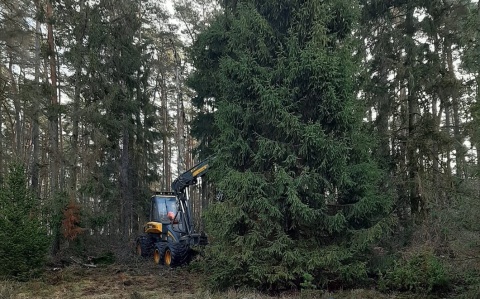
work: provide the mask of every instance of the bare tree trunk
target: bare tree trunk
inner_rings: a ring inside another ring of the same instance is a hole
[[[3,130],[3,116],[2,109],[3,105],[1,104],[5,99],[2,90],[2,94],[0,94],[1,98],[0,96],[0,185],[4,184],[3,183],[4,165],[3,161],[4,159],[3,155],[4,151]]]
[[[438,192],[439,188],[439,180],[440,175],[439,162],[439,151],[438,140],[434,140],[433,144],[432,153],[432,171],[433,169],[432,182],[433,186],[432,190],[433,194],[433,198],[435,198],[437,204],[439,204],[443,201],[442,199],[442,195]],[[432,97],[432,116],[434,123],[434,127],[433,129],[435,133],[439,133],[440,129],[441,112],[438,111],[438,97],[441,101],[441,96],[433,94]],[[439,51],[440,47],[440,43],[437,33],[434,39],[434,46],[437,51]],[[440,56],[440,52],[437,52]]]
[[[163,162],[164,188],[166,190],[170,190],[171,180],[170,152],[169,139],[169,125],[168,104],[168,100],[167,93],[166,82],[165,78],[162,78],[161,91],[162,106],[163,124]]]
[[[47,22],[47,38],[49,62],[51,87],[51,98],[49,118],[50,158],[51,171],[50,176],[50,190],[51,198],[55,201],[53,204],[57,214],[60,210],[61,202],[56,202],[57,198],[56,194],[59,190],[59,158],[59,147],[58,140],[59,136],[58,113],[58,108],[59,106],[57,94],[57,77],[56,58],[53,31],[53,13],[52,0],[47,0],[46,4],[47,6],[46,12]],[[59,223],[53,223],[54,229],[54,239],[52,245],[52,253],[56,254],[60,248],[60,228]]]
[[[75,81],[73,101],[72,112],[72,145],[71,168],[70,191],[73,198],[77,199],[77,188],[78,174],[79,166],[78,168],[79,145],[79,124],[80,102],[80,78],[82,67],[82,60],[78,57],[76,57],[75,70]],[[77,32],[77,35],[75,37],[77,47],[81,47],[81,45],[85,32]],[[84,8],[85,4],[84,1],[80,1],[80,15],[84,12]],[[87,22],[86,18],[83,22]],[[85,31],[86,26],[83,26]]]
[[[59,190],[64,191],[66,182],[65,183],[66,174],[64,153],[63,148],[64,150],[63,141],[63,128],[62,115],[61,110],[57,110],[56,118],[58,122],[58,146],[56,159],[59,171]],[[62,92],[61,94],[60,84],[57,84],[57,107],[60,108],[61,106],[61,98]],[[60,64],[58,62],[57,67],[57,82],[61,82]],[[59,61],[58,53],[54,53],[56,54],[56,61]]]
[[[145,121],[142,124],[140,111],[136,113],[136,119],[137,127],[135,140],[132,140],[132,145],[135,141],[135,148],[133,149],[134,163],[132,166],[132,177],[134,194],[143,194],[143,192],[148,185],[147,178],[148,177],[147,173],[148,165],[146,157],[150,151],[149,145],[147,144],[145,135],[146,127]],[[140,229],[139,218],[142,217],[142,206],[138,204],[138,200],[132,200],[132,223],[131,232],[138,232]],[[136,91],[136,97],[139,102],[143,101],[143,97],[141,79],[139,73],[137,73],[137,79],[138,85]],[[145,116],[148,113],[145,109],[148,103],[143,103],[142,112]]]
[[[43,198],[48,198],[49,187],[49,183],[48,168],[42,168],[39,168],[39,187],[40,197]],[[41,148],[47,149],[49,145],[49,141],[47,136],[45,134],[39,136],[39,144]],[[48,150],[44,150],[40,152],[40,165],[47,165],[49,159],[48,156]]]
[[[477,86],[476,91],[476,102],[479,103],[480,103],[480,72],[478,72],[476,76],[476,82]],[[479,139],[478,144],[476,144],[476,148],[477,168],[477,172],[479,176],[480,174],[480,141]],[[477,12],[478,18],[476,19],[480,19],[480,1],[478,1],[477,6]],[[480,31],[479,29],[479,33],[480,35]]]
[[[376,102],[378,106],[378,115],[376,121],[376,127],[377,127],[380,139],[379,152],[379,156],[381,159],[381,163],[382,163],[389,168],[391,168],[386,164],[390,162],[390,148],[389,139],[391,135],[389,131],[389,125],[388,121],[390,117],[391,111],[391,105],[389,96],[387,91],[385,88],[385,92],[377,94]],[[381,67],[379,77],[380,81],[380,85],[384,86],[388,86],[388,78],[386,65],[386,61],[381,61]]]
[[[4,159],[3,155],[4,151],[3,128],[3,115],[2,110],[4,101],[6,100],[5,93],[7,83],[6,81],[4,82],[0,81],[1,85],[0,86],[0,185],[4,184],[3,183],[3,179],[4,165],[3,161]],[[3,63],[2,58],[2,48],[0,48],[0,63]]]
[[[398,214],[401,221],[405,223],[410,219],[411,209],[410,203],[409,188],[408,184],[409,180],[407,172],[408,167],[407,163],[408,133],[408,128],[404,125],[408,123],[408,110],[406,88],[402,86],[402,82],[398,82],[399,88],[399,95],[400,115],[397,119],[397,123],[395,129],[399,135],[397,135],[398,145],[395,155],[396,158],[395,163],[399,167],[400,171],[398,173],[400,183],[398,187],[399,191],[399,203]]]
[[[9,59],[8,70],[10,78],[12,95],[14,107],[15,130],[14,131],[14,145],[15,155],[19,158],[23,156],[22,153],[23,148],[22,139],[21,115],[22,110],[19,93],[18,86],[13,73],[13,53],[9,50]]]
[[[58,138],[59,134],[58,123],[58,109],[57,86],[57,76],[56,61],[54,40],[53,33],[53,15],[52,0],[47,0],[47,10],[46,14],[47,18],[47,37],[49,56],[50,75],[51,85],[51,111],[49,123],[51,154],[52,155],[51,162],[51,183],[50,185],[52,194],[56,192],[58,188],[59,170],[58,156],[59,154]]]
[[[80,102],[80,75],[81,69],[77,67],[75,73],[75,82],[73,102],[72,109],[72,143],[71,169],[70,190],[72,198],[77,198],[77,191],[78,171],[79,167],[78,167],[79,145],[78,147],[79,139],[79,124]]]
[[[129,149],[130,143],[130,137],[129,132],[127,127],[127,123],[125,123],[125,128],[123,129],[122,146],[122,151],[120,173],[120,189],[122,194],[120,196],[121,200],[120,213],[120,217],[121,231],[124,237],[128,237],[130,234],[130,227],[132,216],[132,186],[130,178],[130,153]],[[127,117],[123,117],[126,119]]]
[[[480,140],[477,140],[477,142],[475,145],[476,149],[477,167],[477,176],[480,176]],[[477,73],[476,78],[476,103],[479,104],[480,104],[480,73]],[[478,6],[479,13],[479,17],[480,15],[480,0],[479,3],[479,8]]]
[[[415,133],[416,129],[416,115],[418,103],[417,102],[415,90],[415,83],[413,74],[413,70],[415,65],[414,48],[415,46],[413,37],[414,33],[414,8],[413,4],[407,4],[406,27],[406,34],[409,40],[409,44],[407,44],[406,55],[406,64],[407,70],[406,75],[408,91],[407,97],[408,107],[408,129],[407,150],[407,154],[409,190],[410,202],[411,210],[413,214],[418,214],[422,212],[421,199],[418,190],[418,163],[416,155]]]
[[[184,130],[185,120],[184,122],[185,115],[183,101],[183,96],[181,88],[181,61],[179,55],[176,50],[175,46],[173,45],[175,56],[175,79],[177,98],[177,136],[176,140],[178,152],[177,160],[177,164],[178,176],[185,171],[185,134]]]
[[[185,133],[186,137],[186,143],[185,162],[186,168],[189,169],[194,166],[193,161],[193,142],[191,134],[190,134],[188,126],[186,126],[187,129]],[[189,122],[190,118],[190,117],[185,121]]]
[[[33,111],[32,132],[32,136],[33,156],[31,168],[31,187],[37,198],[41,197],[40,196],[39,179],[39,135],[40,134],[39,127],[39,99],[37,94],[37,98],[33,101]],[[41,24],[36,19],[35,49],[35,79],[36,88],[40,88],[40,63],[41,65],[40,50]],[[35,3],[37,12],[40,12],[40,6],[37,0]]]
[[[449,137],[451,134],[451,121],[450,110],[451,108],[448,99],[446,99],[445,108],[445,122],[446,132]],[[451,157],[450,148],[448,148],[446,153],[447,173],[448,176],[452,175],[451,164]]]
[[[446,42],[445,49],[447,58],[447,62],[449,78],[452,82],[455,82],[452,87],[451,95],[452,97],[453,126],[455,145],[455,154],[456,176],[462,179],[465,175],[465,155],[463,143],[463,139],[460,132],[460,121],[461,123],[459,112],[459,98],[458,93],[457,80],[454,69],[453,65],[452,48],[450,42]]]
[[[448,137],[452,136],[451,135],[451,118],[450,114],[451,104],[447,95],[444,92],[442,102],[443,100],[442,106],[444,107],[445,113],[445,131]],[[449,178],[452,174],[451,163],[451,151],[450,147],[448,147],[446,153],[446,163],[447,172],[446,174]],[[442,64],[444,69],[446,69],[447,65],[447,45],[444,44],[444,47],[442,55]]]

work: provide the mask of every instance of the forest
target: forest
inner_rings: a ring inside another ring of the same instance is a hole
[[[471,0],[0,0],[0,298],[22,298],[19,289],[35,298],[31,282],[52,281],[52,268],[67,274],[76,265],[83,276],[114,267],[136,267],[137,274],[168,276],[170,285],[185,279],[183,286],[193,292],[191,298],[238,298],[265,298],[397,298],[414,298],[475,298],[480,296],[480,159],[480,1]],[[209,242],[190,263],[171,270],[135,255],[135,243],[149,219],[151,196],[160,191],[169,191],[176,178],[199,162],[213,157],[208,173],[187,190],[195,229],[207,233]],[[128,298],[159,298],[138,287]]]

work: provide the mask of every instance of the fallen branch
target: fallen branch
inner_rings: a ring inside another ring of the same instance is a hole
[[[71,260],[75,263],[80,265],[84,267],[91,268],[95,268],[98,267],[94,264],[89,264],[83,263],[75,259],[74,257],[70,257]]]

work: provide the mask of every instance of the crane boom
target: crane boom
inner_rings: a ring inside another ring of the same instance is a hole
[[[202,161],[194,166],[190,169],[186,171],[173,181],[171,186],[172,190],[179,199],[184,200],[184,192],[186,188],[197,183],[197,178],[202,176],[206,173],[209,168],[209,163],[212,159],[211,157]]]

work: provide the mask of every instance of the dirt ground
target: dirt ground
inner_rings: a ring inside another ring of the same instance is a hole
[[[23,283],[19,282],[0,282],[0,299],[5,298],[97,298],[133,298],[137,299],[150,298],[198,298],[200,281],[185,269],[170,270],[163,266],[158,266],[146,261],[124,265],[117,265],[99,266],[95,268],[90,268],[79,265],[72,265],[59,269],[49,269],[42,278]]]
[[[62,298],[111,299],[115,298],[148,299],[158,298],[173,299],[205,298],[214,299],[271,299],[275,298],[290,299],[296,298],[343,299],[370,299],[412,298],[392,294],[388,295],[382,294],[372,290],[354,290],[332,293],[323,291],[293,292],[274,297],[252,291],[230,291],[222,293],[211,293],[202,286],[203,282],[198,273],[190,272],[187,268],[169,269],[164,266],[158,266],[149,261],[138,261],[125,265],[119,264],[90,268],[75,264],[59,269],[49,269],[42,278],[27,282],[0,281],[0,299],[45,298],[51,299]]]

